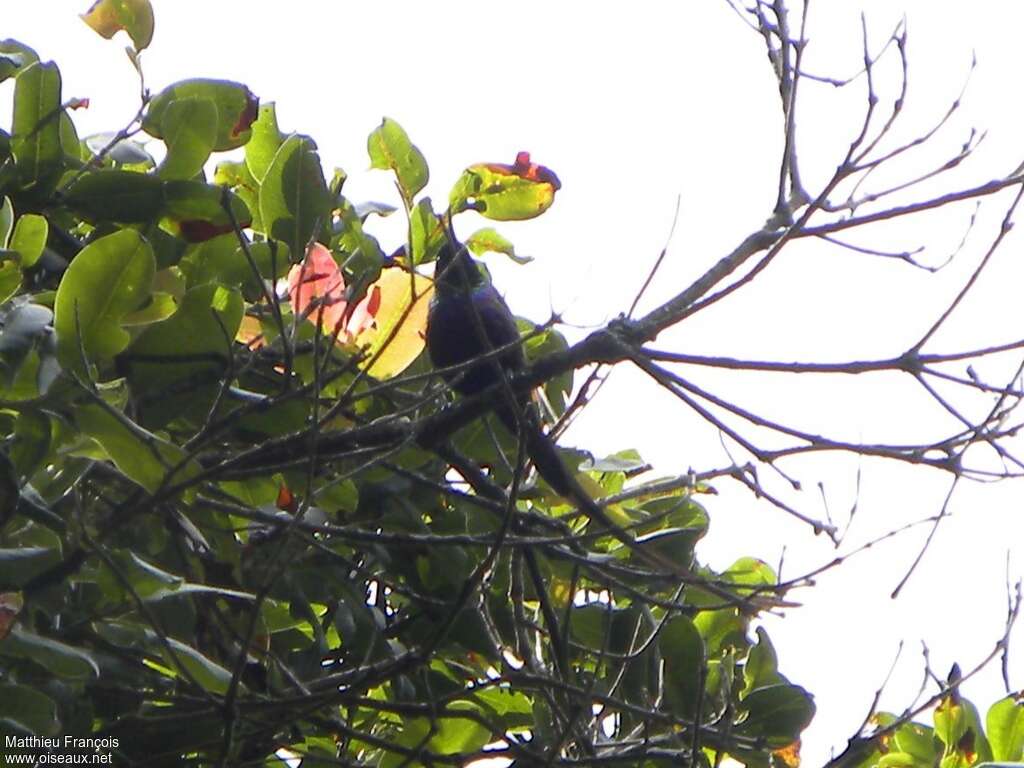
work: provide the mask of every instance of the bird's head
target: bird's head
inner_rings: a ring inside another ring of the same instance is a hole
[[[453,234],[449,234],[440,248],[435,268],[435,291],[441,295],[471,292],[488,282],[464,245],[458,241]]]

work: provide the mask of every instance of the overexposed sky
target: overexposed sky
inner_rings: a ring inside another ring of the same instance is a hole
[[[154,0],[157,34],[142,60],[152,92],[185,77],[208,76],[244,81],[263,101],[276,101],[281,129],[313,135],[326,168],[344,167],[349,198],[397,201],[388,175],[367,170],[366,137],[385,114],[398,120],[431,163],[431,195],[440,202],[463,167],[481,161],[511,162],[519,149],[556,171],[564,184],[552,209],[538,220],[498,226],[534,262],[524,268],[490,256],[489,265],[515,312],[541,322],[554,310],[566,317],[570,339],[626,310],[659,251],[668,244],[666,263],[644,306],[678,292],[764,222],[772,211],[782,134],[776,87],[761,42],[722,0],[624,3],[374,3]],[[792,596],[805,605],[767,623],[786,675],[815,693],[819,712],[804,741],[805,764],[817,765],[859,725],[899,646],[906,645],[882,705],[899,710],[918,692],[921,642],[927,641],[935,671],[943,675],[955,660],[968,669],[991,649],[1003,629],[1007,548],[1022,540],[1021,484],[960,488],[926,558],[898,600],[888,598],[922,544],[924,528],[876,547]],[[974,211],[972,203],[872,231],[865,244],[895,250],[927,246],[920,260],[936,265],[957,254],[938,274],[808,241],[793,245],[755,284],[657,340],[660,348],[714,355],[812,361],[887,357],[904,351],[942,311],[989,245],[1008,198],[987,199],[963,248],[957,251]],[[946,112],[978,59],[961,109],[935,141],[936,153],[907,158],[899,168],[910,177],[953,154],[974,127],[989,132],[973,160],[928,189],[968,186],[1010,173],[1024,158],[1024,116],[1016,85],[1024,65],[1024,6],[991,0],[957,3],[920,0],[818,0],[811,6],[806,68],[820,75],[852,76],[861,65],[861,9],[876,50],[905,12],[910,66],[905,139],[921,132]],[[694,380],[771,418],[789,419],[802,428],[853,440],[908,439],[952,432],[947,418],[914,385],[895,376],[828,380],[699,372]],[[7,2],[0,34],[21,40],[61,65],[65,97],[89,97],[91,107],[74,115],[81,134],[118,128],[135,114],[136,79],[120,40],[103,41],[77,18],[89,1]],[[719,436],[640,375],[618,371],[566,440],[602,453],[637,446],[663,475],[728,464]],[[806,489],[787,498],[811,516],[823,516],[819,479],[832,515],[844,524],[855,501],[858,509],[842,552],[889,529],[937,513],[950,484],[944,476],[847,457],[825,456],[786,465]],[[706,498],[713,527],[699,554],[717,569],[746,554],[761,557],[792,577],[832,559],[836,553],[826,540],[741,488],[720,481],[718,496]],[[975,292],[927,351],[984,346],[1020,337],[1021,241],[1012,233]],[[834,170],[858,128],[865,90],[804,82],[799,124],[804,180],[813,195]],[[1001,694],[997,667],[964,689],[983,710]],[[379,228],[386,246],[397,244],[405,225],[396,219]],[[878,89],[891,102],[896,69],[880,69]],[[1010,360],[978,366],[996,384]],[[7,125],[10,83],[0,87],[0,122]],[[1023,663],[1011,657],[1011,684],[1024,688]],[[1021,578],[1024,556],[1010,559],[1011,578]],[[764,482],[781,493],[779,481],[764,469]],[[668,240],[678,201],[678,224]]]

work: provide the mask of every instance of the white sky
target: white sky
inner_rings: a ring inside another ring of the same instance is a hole
[[[776,88],[760,41],[722,1],[613,3],[370,3],[155,0],[156,37],[142,57],[151,90],[190,76],[212,76],[244,81],[264,101],[277,101],[280,126],[314,136],[326,168],[345,167],[350,198],[396,200],[388,175],[367,171],[366,137],[385,114],[401,122],[431,164],[433,198],[441,202],[463,166],[482,161],[510,162],[520,148],[557,172],[564,184],[552,209],[538,220],[499,226],[535,262],[522,269],[494,256],[488,260],[514,311],[542,322],[553,308],[578,325],[592,327],[625,310],[667,238],[678,198],[679,220],[664,269],[646,305],[677,292],[764,222],[773,207],[781,134]],[[955,660],[967,669],[987,654],[1003,629],[1007,548],[1022,540],[1021,484],[960,489],[927,557],[897,601],[888,598],[921,545],[924,529],[876,547],[794,596],[805,605],[768,624],[785,674],[814,692],[820,713],[804,739],[805,765],[819,765],[860,723],[902,640],[906,648],[881,704],[899,710],[917,693],[921,675],[921,640],[927,641],[934,669],[943,676]],[[901,264],[811,243],[792,248],[753,286],[659,339],[657,346],[686,352],[809,361],[886,357],[904,351],[942,310],[985,252],[1008,198],[987,200],[969,242],[948,268],[934,275]],[[1024,5],[989,0],[960,3],[919,0],[819,0],[812,6],[807,68],[831,76],[851,75],[860,67],[860,9],[866,10],[871,41],[880,46],[905,10],[909,20],[910,94],[906,107],[909,137],[942,115],[959,92],[975,51],[979,60],[961,111],[935,143],[944,161],[975,126],[990,133],[975,159],[933,189],[972,185],[1011,172],[1024,157],[1024,116],[1018,96]],[[814,380],[699,372],[694,380],[765,414],[846,439],[904,439],[951,431],[949,423],[918,389],[898,378]],[[65,96],[90,97],[91,107],[74,115],[81,133],[115,129],[134,115],[135,77],[118,41],[102,41],[78,19],[88,0],[6,1],[1,34],[22,40],[61,65]],[[718,436],[640,376],[618,372],[567,440],[598,452],[637,446],[663,475],[727,464]],[[822,515],[816,482],[822,479],[832,514],[843,523],[856,497],[855,471],[862,470],[858,511],[843,551],[903,523],[936,513],[949,481],[930,473],[833,456],[786,465],[806,489],[790,499],[811,515]],[[750,554],[776,565],[785,546],[785,575],[792,577],[835,556],[827,541],[724,480],[707,500],[713,528],[699,555],[717,568]],[[926,351],[984,346],[1020,337],[1020,240],[1012,234],[969,302]],[[842,92],[805,82],[799,126],[805,181],[813,195],[834,170],[859,125],[863,85]],[[897,250],[928,245],[923,261],[938,264],[956,249],[974,209],[969,204],[894,226],[876,227],[865,244]],[[997,665],[964,690],[983,711],[1001,694]],[[996,384],[1007,360],[977,369]],[[881,71],[879,89],[890,99],[895,70]],[[1020,657],[1011,658],[1011,685],[1024,686]],[[404,224],[393,221],[384,240],[392,246]],[[1013,580],[1024,570],[1019,552],[1009,565]],[[776,492],[782,485],[765,469],[763,477]],[[931,168],[909,160],[900,170]]]

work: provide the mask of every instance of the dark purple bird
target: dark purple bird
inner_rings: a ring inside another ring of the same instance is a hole
[[[523,368],[526,362],[515,320],[503,298],[482,274],[464,246],[450,235],[439,253],[435,275],[435,291],[429,314],[426,341],[427,350],[433,365],[443,369],[479,360],[477,363],[443,374],[456,391],[467,396],[476,394],[499,383],[505,375]],[[494,397],[502,402],[495,407],[496,414],[513,435],[519,434],[518,421],[524,419],[527,452],[540,474],[558,494],[567,494],[572,486],[572,480],[551,440],[541,431],[537,416],[525,395],[517,397],[517,402],[509,402],[510,393],[496,387]]]
[[[426,346],[433,365],[442,369],[460,366],[442,374],[456,392],[469,396],[491,388],[496,402],[494,410],[504,425],[515,435],[520,434],[520,421],[527,453],[541,476],[556,493],[572,502],[593,521],[599,524],[635,554],[639,560],[667,574],[694,579],[687,563],[676,563],[654,551],[647,551],[628,533],[613,522],[599,505],[592,499],[562,462],[554,443],[541,429],[538,416],[525,395],[513,397],[507,388],[497,386],[504,376],[525,367],[525,357],[513,315],[502,297],[481,273],[463,245],[450,234],[439,254],[435,274],[435,291],[428,318]],[[731,601],[737,598],[713,584],[704,584],[708,591]]]

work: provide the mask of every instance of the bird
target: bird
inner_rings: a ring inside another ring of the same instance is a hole
[[[492,283],[484,276],[464,245],[449,231],[439,251],[435,269],[434,294],[430,307],[425,341],[429,359],[455,391],[464,396],[472,396],[497,385],[509,375],[525,368],[526,360],[515,318],[504,299]],[[571,474],[560,458],[554,443],[541,429],[539,416],[531,405],[528,394],[514,395],[507,387],[505,392],[496,389],[500,401],[494,410],[502,424],[514,435],[522,434],[525,440],[527,453],[541,477],[560,495],[570,495],[572,483]]]
[[[627,548],[639,561],[661,573],[671,575],[688,582],[696,580],[709,592],[732,604],[753,606],[758,598],[740,598],[726,589],[695,576],[690,567],[644,547],[631,533],[617,525],[589,494],[562,461],[554,442],[541,428],[539,416],[531,406],[528,394],[516,394],[507,384],[508,376],[526,368],[526,359],[515,318],[503,297],[481,271],[465,246],[455,238],[450,219],[446,217],[448,227],[435,264],[434,292],[429,309],[425,343],[430,361],[452,388],[463,396],[472,396],[493,388],[497,400],[493,408],[502,423],[511,433],[524,441],[526,452],[538,473],[557,494],[571,502],[584,514]]]

